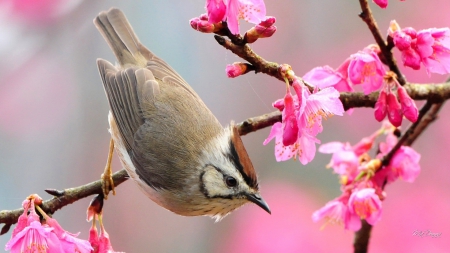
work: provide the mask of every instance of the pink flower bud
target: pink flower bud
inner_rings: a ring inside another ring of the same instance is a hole
[[[399,85],[398,88],[398,94],[399,100],[402,106],[402,110],[403,114],[406,118],[412,122],[416,122],[418,118],[418,110],[415,103],[408,94],[405,89],[405,88]]]
[[[380,91],[379,97],[375,105],[374,116],[375,114],[375,119],[380,122],[386,117],[387,111],[387,95],[385,90],[384,89]]]
[[[266,38],[270,37],[276,32],[277,28],[276,26],[272,26],[265,28],[267,27],[260,26],[256,26],[255,29],[258,34],[259,34],[259,38]]]
[[[207,22],[209,21],[202,20],[199,18],[194,18],[190,20],[190,24],[193,29],[204,33],[213,33],[215,29],[215,28],[214,24]]]
[[[289,90],[288,90],[284,98],[284,103],[285,107],[283,111],[283,144],[284,146],[288,146],[293,144],[297,141],[298,137],[298,132],[299,130],[296,116],[295,115],[295,110],[294,101],[292,96]]]
[[[388,34],[389,36],[394,37],[394,33],[400,31],[401,29],[399,25],[396,21],[397,20],[391,20],[388,30]]]
[[[401,125],[402,121],[402,110],[401,105],[398,101],[396,97],[393,93],[389,93],[388,95],[387,93],[387,114],[388,118],[392,125],[396,126],[394,127],[398,127]]]
[[[372,1],[380,7],[383,8],[383,9],[387,7],[388,3],[388,0],[374,0]]]
[[[226,67],[226,72],[228,77],[230,78],[234,78],[238,76],[242,75],[248,72],[247,69],[248,71],[247,65],[244,63],[236,62],[232,64],[228,64]]]
[[[270,37],[275,33],[277,28],[273,25],[275,22],[275,17],[266,17],[266,19],[254,27],[249,30],[245,33],[245,39],[247,43],[252,43],[256,41],[257,39]]]
[[[375,189],[371,188],[366,188],[359,190],[355,190],[351,195],[348,204],[350,211],[351,212],[357,215],[362,219],[366,219],[369,224],[374,225],[381,218],[382,210],[382,203],[379,197],[375,192]]]
[[[267,16],[266,19],[260,22],[259,25],[267,28],[268,27],[272,26],[276,21],[276,18],[272,16]]]

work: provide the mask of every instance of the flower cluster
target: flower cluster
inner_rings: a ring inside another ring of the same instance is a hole
[[[266,13],[266,9],[265,4],[263,0],[207,0],[206,5],[207,13],[209,18],[208,21],[213,24],[218,23],[222,21],[227,21],[228,27],[232,34],[239,34],[239,19],[243,19],[251,23],[255,24],[259,24],[265,17]]]
[[[45,220],[42,224],[35,210],[35,204],[39,204],[42,203],[42,199],[35,194],[27,198],[22,204],[24,210],[23,214],[19,217],[17,226],[15,228],[12,233],[12,238],[6,243],[5,250],[13,252],[24,253],[45,252],[50,253],[52,252],[59,253],[63,252],[68,253],[90,253],[93,249],[88,241],[77,238],[78,234],[73,234],[64,230],[58,223],[56,220],[48,216],[40,207],[36,205],[36,209],[41,213]]]
[[[415,104],[406,91],[398,82],[395,75],[391,72],[387,72],[378,56],[379,50],[378,46],[370,45],[361,51],[352,55],[344,61],[339,68],[335,70],[328,66],[316,67],[304,75],[303,79],[307,82],[319,88],[333,87],[339,91],[346,92],[353,91],[353,85],[361,85],[364,93],[367,95],[374,91],[381,90],[376,104],[374,113],[377,120],[381,122],[387,115],[390,122],[397,127],[401,125],[403,117],[404,116],[413,123],[418,119],[418,110]],[[398,95],[398,99],[393,91],[397,90]]]
[[[376,120],[381,121],[387,116],[392,125],[399,127],[401,124],[404,115],[410,122],[416,122],[418,118],[418,110],[414,101],[408,94],[405,88],[398,83],[395,76],[392,72],[389,72],[386,79],[387,80],[383,86],[377,101],[375,105],[374,115]],[[398,100],[396,96],[392,90],[397,90]]]
[[[282,121],[274,124],[268,137],[264,142],[264,146],[275,137],[275,154],[277,161],[284,161],[293,158],[298,158],[302,164],[307,164],[314,158],[316,150],[315,144],[320,142],[315,136],[323,130],[322,123],[322,118],[326,118],[335,115],[342,115],[344,111],[343,106],[339,98],[339,93],[335,88],[331,87],[325,88],[320,91],[316,89],[311,93],[300,78],[296,77],[292,83],[296,96],[291,94],[289,85],[287,82],[286,94],[284,98],[274,102],[273,106],[282,112]],[[288,70],[291,76],[295,76],[291,70]]]
[[[395,153],[387,166],[382,166],[381,159],[390,152],[397,142],[397,138],[392,134],[395,128],[387,123],[378,131],[369,137],[363,138],[360,142],[353,146],[348,143],[333,142],[322,145],[319,149],[319,152],[333,154],[328,167],[333,168],[334,172],[340,175],[342,187],[342,195],[329,202],[322,208],[315,212],[312,217],[315,222],[323,219],[327,222],[334,223],[343,224],[346,230],[358,231],[361,227],[361,219],[365,219],[369,224],[373,225],[380,220],[382,212],[382,201],[385,197],[384,187],[386,183],[391,183],[400,178],[408,182],[413,182],[420,172],[420,164],[419,166],[420,155],[410,147],[402,146]],[[379,143],[379,153],[373,161],[368,154],[372,147],[376,138],[383,133],[387,133],[386,142]]]
[[[303,77],[305,81],[319,88],[333,87],[339,91],[344,92],[353,91],[353,85],[361,85],[365,95],[377,90],[382,86],[384,77],[386,71],[378,56],[379,48],[374,45],[370,45],[361,51],[351,55],[335,70],[329,66],[317,67],[306,73]]]
[[[393,39],[394,44],[401,52],[404,65],[419,71],[422,63],[426,69],[428,74],[432,73],[445,74],[450,73],[450,28],[433,28],[417,31],[413,27],[408,27],[401,29],[397,22],[392,20],[388,32],[389,36]]]

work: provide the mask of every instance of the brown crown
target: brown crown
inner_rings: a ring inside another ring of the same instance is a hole
[[[230,159],[238,170],[242,174],[243,178],[250,187],[258,191],[258,185],[256,172],[254,168],[246,150],[240,136],[238,129],[234,123],[235,122],[231,122],[230,127],[231,134],[230,145]]]

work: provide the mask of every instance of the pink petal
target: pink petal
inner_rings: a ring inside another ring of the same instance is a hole
[[[313,160],[316,152],[316,143],[320,143],[320,141],[314,137],[306,134],[302,134],[302,135],[299,139],[299,147],[294,151],[298,152],[299,156],[299,161],[304,165],[305,165]]]
[[[404,66],[406,66],[410,67],[415,70],[419,70],[420,69],[420,65],[421,59],[419,55],[416,51],[411,48],[409,48],[407,49],[402,51],[402,59]]]
[[[209,19],[208,21],[211,23],[217,23],[222,21],[225,17],[226,12],[226,8],[225,4],[223,0],[207,0],[206,3],[206,7]]]
[[[359,52],[351,56],[351,61],[348,68],[348,75],[353,84],[362,84],[364,93],[367,95],[368,94],[379,89],[382,85],[383,81],[383,77],[385,73],[384,67],[376,53],[372,52],[370,53],[363,51]]]
[[[305,81],[321,89],[332,86],[336,88],[339,91],[345,92],[354,90],[353,89],[350,84],[344,76],[327,65],[322,67],[318,67],[314,68],[304,75],[303,78]]]
[[[432,45],[433,45],[435,41],[430,32],[419,31],[417,34],[417,39],[415,51],[419,54],[421,58],[425,58],[429,57],[433,54],[433,50]]]
[[[413,149],[409,147],[402,146],[392,159],[390,165],[393,169],[399,172],[399,175],[404,181],[412,183],[417,177],[420,173],[421,168],[419,164],[420,158],[422,156]]]
[[[316,113],[321,110],[328,114],[332,114],[342,116],[344,112],[343,105],[339,98],[340,94],[336,89],[332,87],[327,88],[323,89],[316,93],[312,94],[308,97],[307,105],[312,111]]]
[[[272,127],[268,137],[267,137],[263,143],[263,145],[267,145],[271,140],[277,136],[281,135],[282,133],[282,123],[280,122],[276,122]]]
[[[344,150],[345,144],[341,142],[328,142],[330,143],[322,144],[319,148],[319,152],[327,154],[330,154]]]

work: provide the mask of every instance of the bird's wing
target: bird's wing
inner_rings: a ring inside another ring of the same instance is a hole
[[[150,70],[143,68],[128,68],[123,70],[119,70],[106,60],[98,59],[97,63],[100,74],[109,103],[111,111],[113,115],[127,150],[128,151],[132,149],[135,134],[139,128],[144,122],[144,117],[141,105],[144,104],[148,105],[153,103],[154,99],[159,93],[159,84]]]

